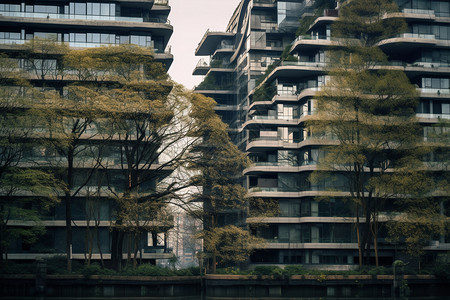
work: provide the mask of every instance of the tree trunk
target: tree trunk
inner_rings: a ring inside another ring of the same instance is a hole
[[[133,268],[136,268],[137,266],[137,256],[139,249],[140,234],[137,230],[134,235],[134,243],[133,264]]]
[[[358,246],[359,262],[359,266],[361,269],[362,265],[362,252],[361,239],[361,235],[359,225],[359,221],[360,221],[358,205],[356,205],[356,224],[357,238]]]
[[[216,272],[217,257],[217,253],[215,249],[212,254],[213,255],[212,258],[212,273],[215,274]]]
[[[0,267],[1,267],[5,264],[4,255],[6,256],[6,249],[5,242],[6,244],[5,238],[6,234],[5,233],[6,228],[6,224],[3,223],[5,222],[1,222],[0,227]]]
[[[74,153],[74,149],[73,145],[69,145],[67,156],[68,161],[67,178],[67,188],[65,192],[65,202],[66,208],[65,206],[66,218],[65,222],[66,224],[66,248],[67,266],[67,270],[69,273],[72,272],[72,231],[71,200],[71,194],[73,187],[73,173],[74,169],[73,165]]]
[[[123,270],[122,269],[122,258],[123,244],[124,234],[122,231],[117,228],[113,228],[112,230],[111,245],[111,264],[114,270],[119,271]],[[119,225],[122,223],[118,220],[115,224]]]

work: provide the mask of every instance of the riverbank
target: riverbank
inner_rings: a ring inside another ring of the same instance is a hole
[[[36,278],[36,275],[0,275],[0,299],[35,299],[40,296],[44,299],[128,299],[144,299],[148,300],[159,299],[193,299],[219,300],[230,299],[294,299],[316,298],[339,299],[384,299],[392,298],[394,294],[398,296],[406,296],[411,298],[450,299],[450,281],[438,278],[431,275],[407,275],[394,279],[394,275],[294,275],[287,278],[276,279],[272,276],[238,275],[211,275],[201,276],[173,276],[157,277],[151,276],[59,275],[48,275],[44,278]]]

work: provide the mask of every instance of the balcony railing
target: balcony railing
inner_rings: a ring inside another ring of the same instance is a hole
[[[415,115],[419,118],[428,118],[445,119],[450,119],[450,114],[431,114],[423,113],[419,113]]]
[[[403,13],[408,14],[421,14],[425,15],[434,16],[435,14],[434,10],[417,9],[413,9],[405,8],[402,11]]]
[[[305,161],[301,162],[287,161],[283,161],[279,162],[256,162],[251,164],[251,166],[260,166],[279,167],[284,167],[288,166],[295,167],[311,165],[317,165],[317,162],[315,161]]]
[[[297,120],[303,116],[316,114],[314,113],[316,112],[308,111],[300,114],[300,116],[294,116],[296,117],[290,116],[281,116],[283,115],[277,116],[259,115],[255,115],[251,117],[251,120],[283,120],[288,121]]]
[[[439,95],[444,94],[446,95],[450,94],[450,89],[445,89],[427,88],[418,88],[417,90],[422,93],[429,94],[434,94]]]
[[[167,6],[169,5],[169,0],[155,0],[154,3],[154,4],[158,5],[162,5]]]
[[[299,36],[291,43],[294,44],[299,41],[304,40],[330,40],[330,37],[329,37],[322,35],[303,35]]]
[[[288,61],[284,61],[280,64],[283,66],[297,66],[314,67],[325,67],[326,65],[326,63],[322,62],[304,62]]]
[[[408,33],[404,33],[399,35],[396,37],[411,38],[428,39],[432,40],[436,39],[436,36],[433,34],[426,34]]]
[[[70,19],[81,20],[114,21],[137,22],[144,22],[144,18],[130,17],[108,16],[81,15],[62,14],[48,13],[40,13],[18,12],[0,12],[0,15],[14,17],[34,18],[55,19]]]

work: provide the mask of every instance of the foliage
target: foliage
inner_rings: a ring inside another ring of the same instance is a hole
[[[232,225],[243,219],[247,213],[247,204],[246,191],[239,182],[241,171],[249,165],[249,158],[233,144],[227,132],[227,127],[214,112],[215,101],[202,95],[194,94],[190,96],[192,107],[190,116],[194,119],[196,125],[191,132],[191,136],[203,138],[201,142],[192,151],[192,159],[188,168],[198,174],[192,177],[193,185],[201,187],[200,191],[192,196],[192,202],[202,201],[203,207],[189,212],[192,216],[203,221],[204,231],[200,234],[204,241],[204,246],[211,256],[210,266],[215,272],[216,259],[223,264],[244,261],[258,240],[251,237],[247,230]],[[236,218],[232,223],[219,222],[219,217],[224,214]]]
[[[88,277],[92,275],[115,275],[118,273],[115,271],[110,269],[104,268],[103,268],[97,263],[92,263],[94,264],[84,265],[83,267],[80,271],[80,273],[86,277]]]
[[[275,85],[271,84],[268,84],[267,82],[262,85],[258,87],[255,91],[253,95],[252,101],[254,102],[259,101],[271,101],[273,97],[276,93],[276,89]]]
[[[273,70],[281,64],[281,62],[280,60],[273,63],[267,67],[263,75],[256,80],[255,86],[257,86],[258,87],[267,77]]]
[[[400,11],[395,2],[391,0],[358,0],[344,3],[341,7],[339,12],[340,16],[338,20],[333,24],[332,31],[335,37],[344,38],[350,43],[357,42],[358,46],[369,47],[375,46],[381,40],[395,35],[404,32],[406,28],[406,23],[404,19],[400,18],[386,18],[386,14],[394,13]]]
[[[261,244],[263,240],[255,237],[250,234],[249,231],[243,229],[232,225],[228,225],[223,227],[214,227],[203,233],[204,244],[204,248],[208,251],[212,253],[216,252],[218,258],[220,262],[225,264],[230,263],[237,263],[245,261],[248,257],[253,249],[259,244]]]
[[[314,10],[314,15],[312,16],[303,16],[299,21],[299,26],[296,32],[296,37],[303,35],[305,35],[312,24],[317,18],[323,15],[323,11],[326,9],[330,9],[334,8],[335,2],[336,1],[330,0],[316,0],[314,4],[315,4],[316,8]]]
[[[30,83],[25,79],[23,72],[17,70],[17,65],[6,54],[0,54],[0,108],[1,112],[0,119],[0,191],[2,195],[0,202],[0,266],[8,256],[8,248],[13,240],[22,240],[24,244],[30,245],[36,241],[39,236],[43,234],[45,230],[40,221],[43,213],[59,201],[56,196],[62,189],[62,185],[50,174],[44,170],[29,168],[29,158],[24,154],[39,147],[39,136],[34,128],[37,119],[31,108],[36,94],[31,87]],[[28,226],[13,226],[18,220],[28,223]]]
[[[311,178],[312,182],[320,186],[328,186],[331,190],[348,191],[352,200],[356,224],[361,224],[360,219],[364,220],[363,225],[355,226],[357,233],[360,262],[360,266],[368,261],[370,249],[374,247],[376,263],[378,267],[378,250],[377,239],[382,223],[378,217],[384,212],[387,199],[398,199],[397,203],[403,207],[400,211],[407,211],[406,206],[412,209],[417,205],[423,207],[430,203],[425,196],[432,187],[432,183],[421,162],[422,157],[426,150],[421,144],[419,135],[420,131],[414,112],[417,105],[417,92],[403,72],[388,70],[381,70],[378,66],[387,63],[387,56],[375,45],[380,39],[402,31],[404,20],[395,18],[384,19],[385,14],[396,11],[396,5],[391,1],[366,1],[356,0],[344,4],[338,21],[331,30],[341,39],[341,49],[331,53],[330,80],[318,95],[317,115],[308,123],[313,136],[335,141],[324,149],[325,156],[319,163],[321,170],[314,172]],[[426,217],[432,219],[436,214],[431,209]]]
[[[291,45],[287,45],[289,46],[286,46],[282,53],[281,58],[282,61],[298,61],[298,59],[291,55],[290,54]]]
[[[225,90],[232,89],[233,85],[229,78],[225,77],[225,79],[223,79],[211,73],[204,78],[204,80],[194,89],[197,90]],[[213,62],[212,65],[216,66],[217,62]]]

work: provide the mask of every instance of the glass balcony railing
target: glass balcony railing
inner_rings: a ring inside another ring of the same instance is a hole
[[[273,187],[253,187],[248,189],[248,192],[298,192],[306,190],[306,188],[291,188]]]
[[[311,165],[317,165],[317,162],[315,161],[305,161],[301,162],[287,161],[283,161],[279,162],[255,162],[250,165],[253,166],[263,166],[280,167],[284,167],[288,166],[295,167]]]
[[[34,18],[57,19],[67,19],[82,20],[113,21],[136,22],[144,22],[144,18],[130,17],[108,16],[81,15],[58,14],[52,13],[39,13],[17,12],[0,12],[0,15],[14,17]]]
[[[314,67],[325,67],[326,65],[326,63],[322,62],[304,62],[288,61],[284,61],[280,64],[283,66],[297,66]]]
[[[450,114],[433,114],[423,113],[419,113],[415,115],[419,118],[429,118],[446,119],[450,119]]]
[[[434,94],[439,95],[443,94],[448,95],[450,94],[450,89],[445,89],[427,88],[418,88],[417,90],[422,93],[427,94]]]
[[[199,60],[196,66],[196,68],[205,67],[209,67],[209,63],[203,58]]]
[[[408,33],[404,33],[397,36],[398,37],[407,38],[411,38],[428,39],[432,40],[436,39],[436,36],[433,34],[426,34]]]
[[[26,40],[16,39],[0,39],[0,44],[23,44],[27,41]]]
[[[403,13],[408,14],[420,14],[425,15],[434,16],[435,14],[434,10],[417,9],[413,9],[405,8],[402,11]]]
[[[330,37],[328,37],[324,35],[303,35],[299,36],[291,43],[294,44],[299,41],[304,40],[330,40]]]
[[[159,5],[168,6],[169,4],[169,0],[155,0],[154,3],[154,4]]]
[[[251,120],[284,120],[288,121],[297,120],[303,116],[310,115],[312,115],[316,112],[307,111],[309,112],[304,112],[299,116],[281,116],[283,115],[277,116],[258,115],[256,115],[251,117]]]

